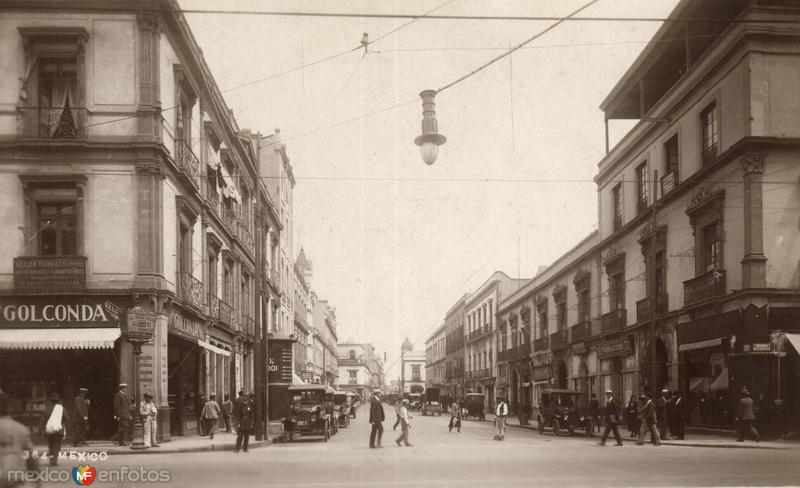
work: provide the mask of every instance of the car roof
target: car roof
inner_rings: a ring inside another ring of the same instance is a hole
[[[326,391],[328,387],[324,385],[318,384],[294,384],[286,388],[290,391]]]
[[[351,393],[349,392],[339,390],[337,390],[333,392],[335,393],[333,394],[338,395],[348,395]]]
[[[542,390],[542,394],[555,393],[576,394],[580,395],[580,392],[576,390],[562,389],[546,389]]]

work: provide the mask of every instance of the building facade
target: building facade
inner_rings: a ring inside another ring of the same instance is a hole
[[[463,295],[447,312],[445,318],[445,353],[446,357],[445,386],[446,394],[451,398],[460,398],[465,392],[465,355],[464,346],[465,342],[464,335],[465,309],[466,295]]]
[[[114,430],[112,398],[119,382],[131,383],[133,393],[152,392],[159,408],[159,436],[196,434],[201,395],[230,394],[239,389],[252,390],[257,319],[257,228],[280,234],[280,223],[258,216],[277,212],[257,175],[258,147],[249,131],[241,130],[230,112],[175,1],[157,1],[163,12],[151,14],[153,2],[118,2],[118,9],[108,12],[108,2],[84,2],[85,11],[60,12],[48,2],[4,2],[0,19],[0,55],[7,67],[0,75],[0,155],[3,206],[9,210],[0,220],[6,238],[2,247],[0,290],[4,315],[0,340],[3,389],[12,395],[15,416],[32,423],[51,391],[72,399],[80,386],[89,386],[92,405],[90,437],[105,438]],[[132,335],[123,334],[129,324],[153,326],[154,337],[142,347],[138,379],[135,375]]]
[[[313,342],[315,370],[319,375],[319,383],[327,385],[336,385],[339,377],[337,343],[338,345],[337,326],[335,310],[326,300],[319,299],[312,291],[312,302],[314,306],[313,320],[314,320]]]
[[[512,279],[500,271],[496,271],[473,293],[468,296],[465,302],[465,318],[464,341],[466,366],[465,367],[465,378],[467,390],[476,393],[484,393],[485,408],[489,408],[494,404],[497,373],[497,341],[500,336],[497,332],[496,318],[498,303],[529,280]],[[504,361],[503,366],[504,370],[508,367],[508,363]]]
[[[426,385],[426,356],[424,352],[420,351],[409,350],[404,352],[401,362],[402,374],[401,378],[402,384],[402,391],[405,393],[423,393]]]
[[[426,387],[438,388],[444,392],[447,375],[446,377],[446,324],[442,323],[431,335],[426,342],[426,360],[425,364],[426,376]]]
[[[369,343],[362,344],[350,343],[338,344],[338,362],[339,376],[338,389],[352,392],[358,395],[364,400],[372,396],[373,391],[381,389],[383,382],[382,360],[376,355],[373,345]]]

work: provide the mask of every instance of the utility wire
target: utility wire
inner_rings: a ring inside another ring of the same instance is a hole
[[[472,71],[437,90],[437,94],[463,81],[516,51],[550,31],[595,3],[600,0],[591,0],[565,17],[560,18],[555,22],[520,44],[499,55]]]

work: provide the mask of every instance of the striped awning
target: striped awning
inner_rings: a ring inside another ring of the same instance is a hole
[[[6,329],[0,330],[0,349],[32,350],[49,349],[109,349],[114,347],[115,340],[121,336],[120,328],[73,328],[71,329]]]

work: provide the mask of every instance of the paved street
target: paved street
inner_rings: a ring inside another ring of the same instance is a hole
[[[367,407],[362,407],[355,423],[340,432],[327,443],[311,438],[286,445],[278,444],[237,454],[230,451],[156,455],[111,455],[108,460],[94,464],[99,469],[121,467],[171,470],[172,486],[505,486],[530,486],[533,481],[539,486],[699,486],[755,486],[796,485],[800,479],[800,446],[791,444],[774,449],[748,443],[739,448],[715,448],[672,446],[636,446],[632,442],[622,447],[597,445],[597,439],[554,437],[518,428],[509,428],[504,442],[493,442],[491,423],[467,421],[460,434],[447,432],[448,417],[414,417],[410,448],[396,446],[393,439],[398,435],[391,431],[392,422],[386,422],[382,449],[368,449]],[[102,486],[133,486],[129,484],[98,484]],[[386,406],[387,417],[393,417],[391,408]],[[72,468],[65,462],[61,469]]]

